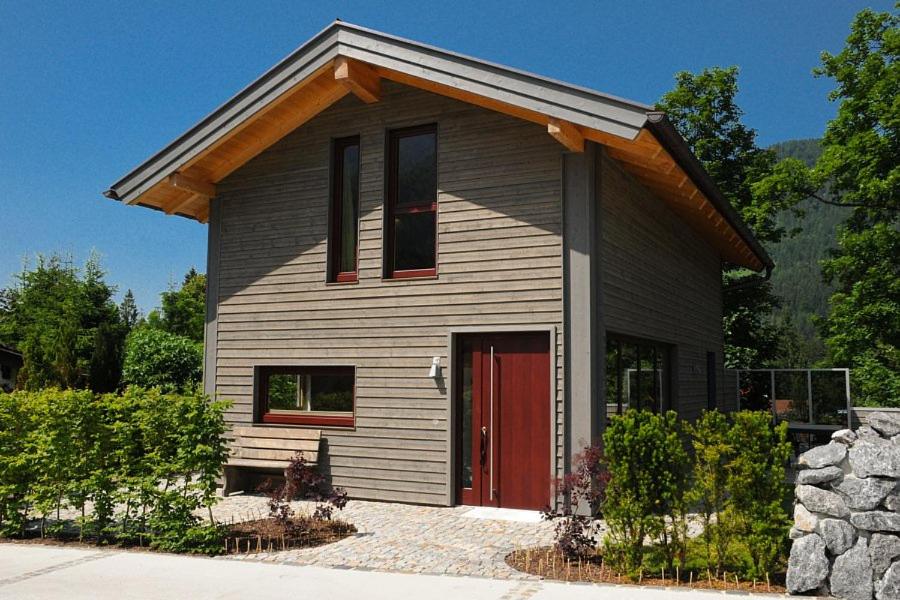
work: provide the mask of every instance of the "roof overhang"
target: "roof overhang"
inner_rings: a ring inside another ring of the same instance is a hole
[[[209,213],[209,200],[215,196],[216,183],[295,129],[351,92],[365,102],[377,102],[382,78],[433,92],[539,124],[570,151],[582,151],[586,140],[604,145],[609,155],[653,191],[715,247],[725,261],[757,270],[772,266],[772,261],[717,189],[669,122],[651,107],[338,21],[326,28],[155,155],[111,186],[105,196],[128,203],[141,205],[205,222]]]

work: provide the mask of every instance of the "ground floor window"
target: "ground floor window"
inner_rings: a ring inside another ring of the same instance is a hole
[[[607,333],[606,367],[606,393],[608,414],[620,414],[629,408],[647,409],[657,412],[665,410],[670,406],[670,363],[671,346],[662,343]]]
[[[304,424],[322,426],[354,426],[355,367],[325,367],[267,366],[257,368],[258,403],[260,420],[266,423]]]

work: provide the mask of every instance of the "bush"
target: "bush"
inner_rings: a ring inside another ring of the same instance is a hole
[[[554,483],[557,504],[555,509],[547,508],[542,514],[543,519],[549,521],[556,520],[555,535],[557,549],[568,559],[574,559],[586,557],[596,549],[597,543],[598,524],[594,518],[600,515],[601,506],[604,501],[609,474],[605,467],[601,448],[597,446],[589,446],[580,454],[575,457],[575,467],[571,473]]]
[[[789,520],[786,508],[788,495],[785,472],[791,449],[787,439],[787,423],[773,426],[771,413],[746,411],[727,416],[715,411],[704,413],[694,425],[684,427],[673,412],[659,415],[644,411],[631,410],[613,419],[603,438],[609,480],[601,509],[609,529],[604,543],[606,563],[632,576],[644,569],[665,567],[671,573],[676,565],[684,572],[687,550],[687,510],[698,510],[704,526],[705,565],[716,570],[717,577],[724,567],[734,569],[749,578],[764,578],[773,571],[786,552]],[[654,542],[653,554],[661,555],[659,561],[648,555],[647,538]],[[685,450],[685,435],[689,432],[692,455]]]
[[[732,451],[730,460],[726,465],[728,498],[725,519],[735,531],[736,536],[748,548],[752,563],[745,574],[749,577],[762,577],[771,572],[786,551],[790,521],[786,508],[789,493],[785,471],[791,452],[791,446],[787,439],[787,422],[773,426],[771,414],[766,412],[743,411],[734,414],[729,435]]]
[[[203,352],[202,346],[185,337],[150,327],[141,327],[131,332],[126,340],[125,355],[123,366],[123,380],[125,384],[146,387],[158,387],[167,391],[179,391],[187,389],[201,380]]]
[[[684,445],[684,432],[680,421],[674,412],[659,414],[631,409],[614,419],[604,435],[604,445],[610,477],[602,510],[609,529],[605,543],[607,560],[629,574],[636,574],[642,569],[645,537],[649,537],[659,542],[671,571],[676,557],[683,563],[686,534],[685,519],[686,513],[685,492],[687,488],[689,461]]]
[[[120,395],[97,395],[87,391],[57,390],[0,394],[0,535],[23,535],[29,514],[41,517],[41,535],[57,531],[44,525],[63,508],[72,508],[82,512],[77,524],[80,536],[90,536],[100,541],[145,544],[168,551],[196,551],[212,553],[221,551],[222,532],[212,519],[211,507],[216,501],[216,482],[227,455],[224,415],[226,404],[195,394],[164,394],[158,390],[132,387]],[[209,524],[203,524],[196,512],[205,507],[209,512]],[[84,510],[88,501],[94,505],[90,515]]]
[[[693,452],[693,463],[692,482],[689,500],[697,509],[703,521],[704,529],[703,534],[707,566],[716,565],[716,574],[722,570],[731,539],[730,530],[723,517],[728,496],[727,485],[727,465],[731,462],[733,455],[733,447],[731,441],[731,427],[725,415],[718,411],[709,411],[703,413],[698,421],[689,427]]]

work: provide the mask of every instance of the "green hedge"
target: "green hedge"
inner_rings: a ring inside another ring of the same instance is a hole
[[[29,519],[39,518],[41,535],[59,534],[63,523],[56,517],[61,509],[74,509],[80,516],[76,519],[77,535],[105,542],[148,545],[162,550],[181,552],[217,552],[222,532],[212,519],[211,507],[216,502],[216,482],[227,456],[224,414],[226,403],[211,400],[200,394],[165,394],[156,389],[130,388],[120,395],[97,395],[89,391],[48,389],[36,392],[0,393],[0,536],[24,536]],[[210,520],[206,523],[194,513],[207,507]]]
[[[632,409],[614,418],[604,434],[605,459],[609,477],[601,510],[609,528],[604,543],[607,562],[622,572],[638,577],[641,572],[659,572],[660,565],[671,574],[676,566],[683,573],[687,566],[692,541],[687,538],[688,512],[697,512],[704,528],[701,538],[703,566],[719,573],[727,564],[748,578],[764,578],[773,571],[786,552],[790,520],[786,509],[789,493],[785,472],[790,453],[786,422],[774,427],[770,413],[745,411],[726,416],[718,411],[706,412],[692,425],[680,421],[675,413],[657,414]]]

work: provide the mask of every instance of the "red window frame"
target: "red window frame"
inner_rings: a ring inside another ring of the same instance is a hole
[[[429,124],[400,129],[390,130],[388,138],[387,183],[387,197],[385,205],[385,270],[387,279],[398,279],[422,277],[432,277],[437,275],[438,240],[437,223],[437,185],[435,185],[435,198],[425,199],[420,203],[401,207],[397,206],[398,196],[398,178],[399,142],[402,138],[428,134],[433,134],[437,145],[437,124]],[[394,270],[395,242],[394,216],[402,214],[415,214],[418,213],[432,213],[435,221],[435,239],[434,266],[430,268]],[[435,177],[437,177],[437,152],[435,152]]]
[[[330,232],[328,259],[328,281],[342,283],[358,281],[359,255],[359,205],[357,209],[356,237],[354,265],[354,271],[341,271],[341,255],[343,243],[342,228],[342,204],[343,190],[344,152],[348,147],[357,146],[357,171],[361,168],[359,164],[360,156],[359,151],[360,141],[358,135],[334,140],[332,151],[330,218]],[[359,190],[357,190],[357,200],[359,203]]]
[[[327,367],[315,366],[311,367],[293,366],[263,366],[257,368],[257,398],[258,416],[257,421],[264,423],[343,427],[355,427],[356,390],[355,384],[356,376],[355,367],[331,366]],[[313,375],[319,374],[348,375],[353,376],[353,412],[348,415],[335,415],[331,414],[315,415],[313,411],[295,415],[268,413],[268,393],[269,377],[274,374]]]

